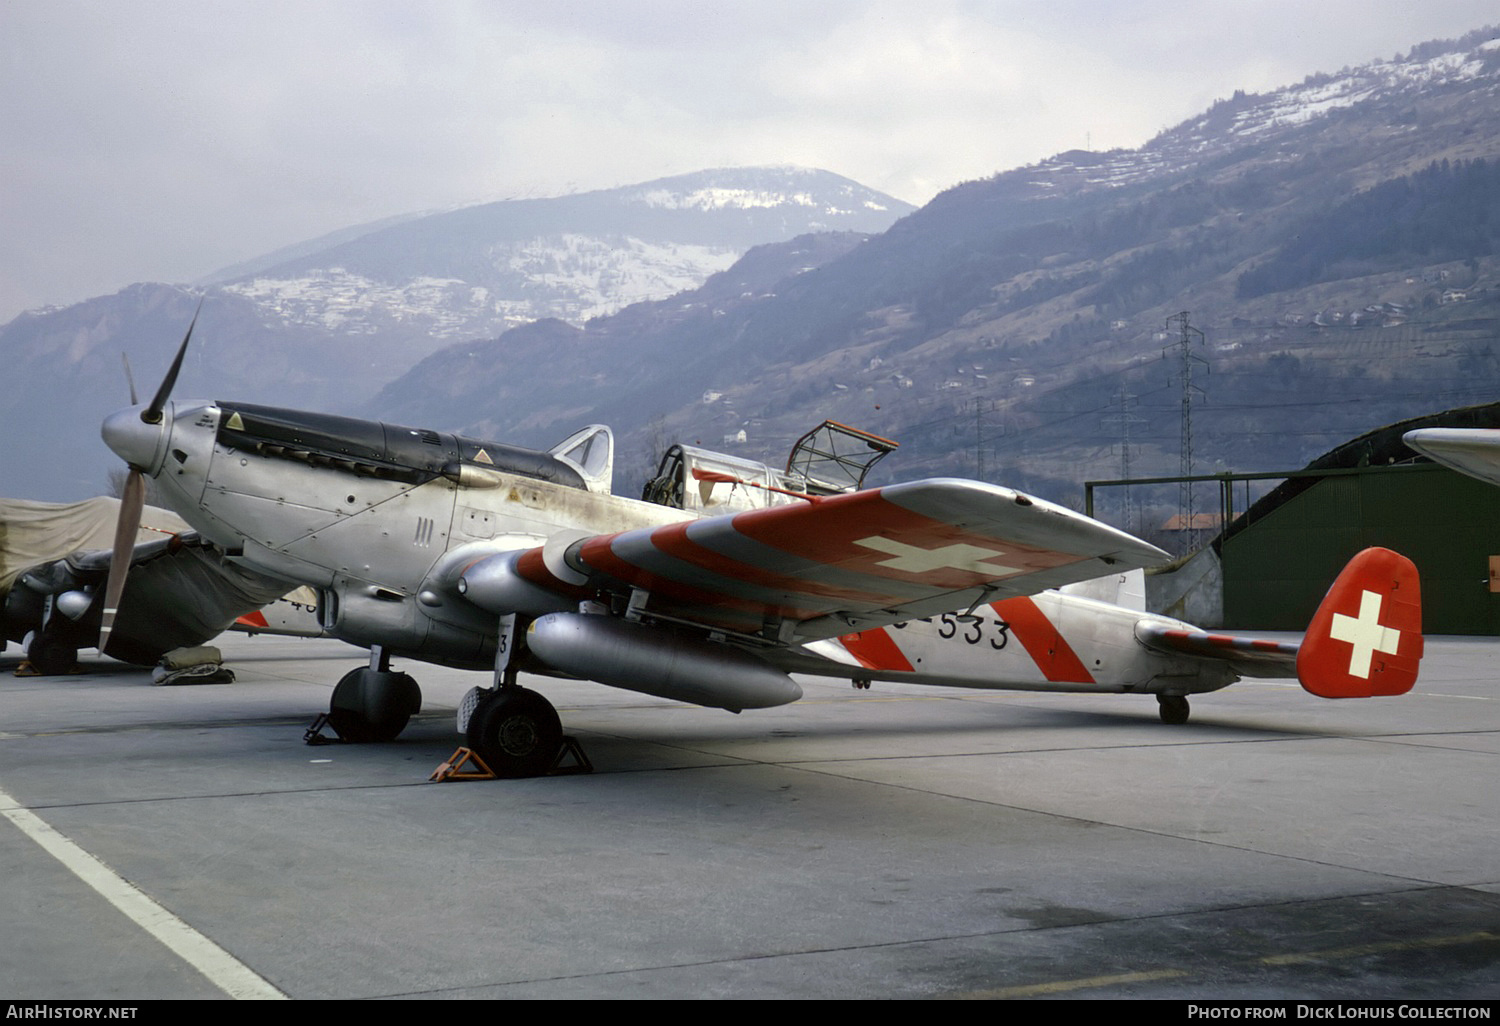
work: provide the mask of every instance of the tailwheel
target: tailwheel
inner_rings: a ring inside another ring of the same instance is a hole
[[[1158,695],[1159,715],[1162,722],[1166,724],[1178,725],[1187,723],[1190,715],[1190,705],[1187,697],[1178,695]]]
[[[563,740],[560,718],[551,704],[539,693],[520,687],[500,687],[481,700],[469,720],[466,740],[468,747],[477,753],[497,776],[515,778],[546,774],[556,765]]]
[[[394,740],[406,726],[411,716],[420,710],[421,699],[419,686],[409,674],[361,667],[346,674],[334,689],[326,721],[343,740],[351,742],[381,742]]]

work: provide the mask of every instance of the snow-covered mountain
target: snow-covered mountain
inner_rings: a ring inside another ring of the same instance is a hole
[[[1102,152],[1072,151],[996,176],[1031,192],[1032,199],[1141,185],[1154,186],[1174,175],[1211,173],[1217,164],[1239,165],[1252,147],[1272,151],[1286,143],[1293,146],[1278,158],[1289,163],[1306,151],[1306,130],[1323,125],[1332,127],[1331,115],[1354,114],[1368,133],[1360,141],[1366,144],[1383,138],[1391,142],[1393,159],[1405,153],[1400,139],[1420,139],[1444,113],[1440,98],[1446,94],[1458,103],[1471,103],[1474,89],[1490,90],[1500,68],[1500,39],[1484,39],[1485,29],[1460,41],[1422,44],[1406,55],[1306,77],[1303,82],[1260,95],[1238,91],[1202,113],[1167,130],[1139,149]],[[1479,156],[1488,151],[1488,136],[1480,132],[1469,147],[1460,146],[1451,158]],[[1424,110],[1426,124],[1418,124],[1413,106],[1418,101],[1435,109]]]
[[[350,334],[395,333],[441,341],[493,336],[519,324],[550,317],[578,324],[638,302],[660,299],[700,285],[711,275],[730,267],[749,247],[819,231],[881,232],[913,207],[826,171],[783,167],[709,170],[625,187],[547,199],[501,201],[389,224],[284,261],[252,263],[208,280],[226,293],[250,300],[266,320]]]

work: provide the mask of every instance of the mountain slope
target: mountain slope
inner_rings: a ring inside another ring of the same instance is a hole
[[[752,246],[816,231],[881,231],[912,207],[829,172],[792,168],[740,168],[695,173],[622,188],[547,199],[503,201],[407,220],[219,284],[228,293],[244,296],[287,323],[319,323],[346,331],[375,330],[398,322],[435,339],[491,336],[516,325],[550,316],[579,323],[637,302],[662,298],[699,285]]]
[[[535,319],[558,318],[574,322],[696,287],[752,247],[814,231],[880,231],[911,207],[828,172],[791,168],[741,168],[700,172],[623,188],[550,199],[499,202],[419,217],[399,217],[312,240],[210,277],[212,284],[197,289],[145,283],[68,307],[28,312],[0,329],[11,391],[0,468],[12,495],[69,500],[98,492],[113,461],[96,438],[99,420],[127,398],[118,353],[129,352],[144,391],[157,380],[201,297],[203,305],[193,350],[178,389],[180,395],[225,395],[244,400],[351,412],[394,376],[453,339],[489,337]],[[61,473],[56,453],[73,454]]]
[[[708,442],[746,430],[745,453],[779,462],[792,438],[827,416],[901,439],[904,449],[881,467],[887,474],[979,473],[1076,501],[1080,478],[1121,476],[1127,420],[1132,472],[1164,475],[1178,470],[1182,429],[1171,316],[1185,309],[1209,339],[1195,386],[1195,452],[1209,467],[1260,468],[1294,465],[1353,433],[1433,407],[1482,399],[1500,384],[1494,376],[1496,233],[1474,228],[1493,208],[1485,191],[1500,153],[1500,44],[1490,30],[1263,95],[1237,95],[1132,152],[1072,153],[949,190],[878,237],[700,320],[641,324],[626,313],[587,324],[555,358],[588,366],[609,388],[584,382],[541,405],[482,403],[494,389],[550,397],[561,391],[554,374],[507,358],[508,335],[484,349],[494,376],[469,380],[475,404],[424,409],[416,377],[392,382],[381,401],[459,426],[474,422],[533,443],[564,434],[577,420],[612,420],[629,448],[644,450],[660,432]],[[1467,228],[1425,240],[1413,231],[1436,211]],[[1314,260],[1301,259],[1310,232],[1320,237]],[[1290,278],[1256,284],[1279,268],[1293,268]]]

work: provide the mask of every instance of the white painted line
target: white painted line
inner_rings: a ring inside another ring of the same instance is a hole
[[[1026,998],[1065,993],[1076,990],[1180,978],[1188,975],[1187,971],[1175,969],[1153,970],[1018,986],[965,993],[952,996],[962,999],[986,1000]]]
[[[63,835],[0,788],[0,812],[3,816],[128,917],[192,966],[229,996],[238,999],[287,999],[286,995],[214,943],[122,878],[100,860]]]

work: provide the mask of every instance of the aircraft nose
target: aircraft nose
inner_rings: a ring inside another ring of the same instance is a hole
[[[155,476],[160,469],[165,455],[171,422],[170,412],[162,417],[158,423],[143,422],[141,414],[147,407],[139,405],[115,412],[106,418],[101,428],[101,435],[107,446],[129,464],[149,476]]]

